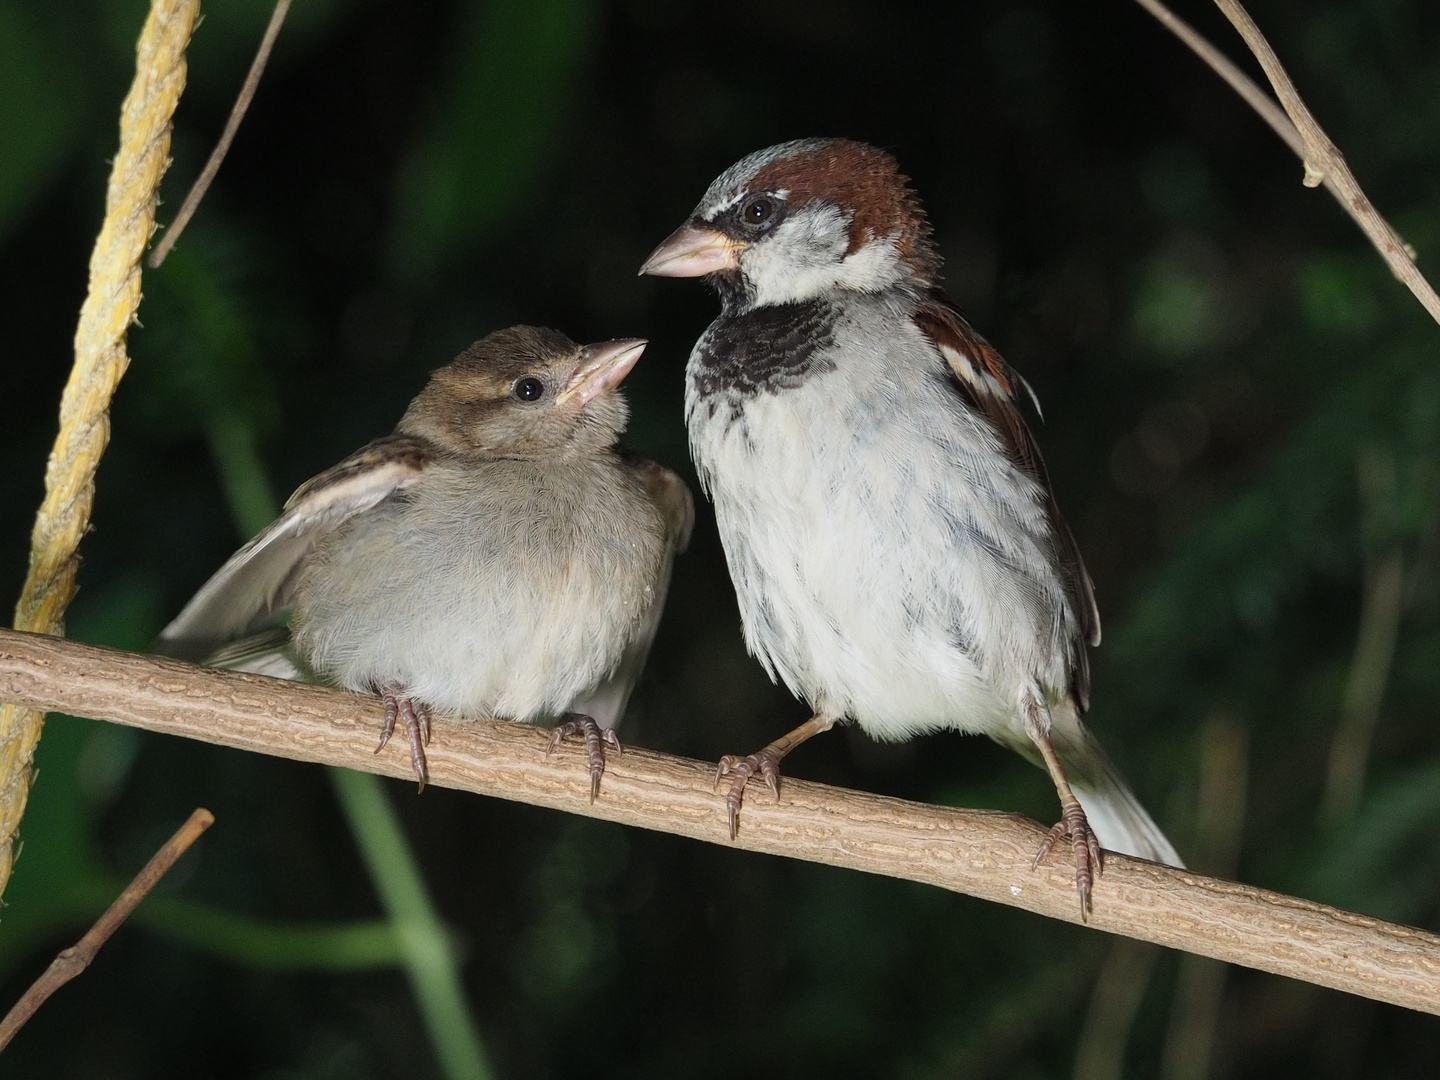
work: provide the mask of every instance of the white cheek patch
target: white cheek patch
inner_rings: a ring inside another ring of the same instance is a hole
[[[837,280],[838,285],[859,291],[878,292],[896,283],[902,278],[901,261],[896,249],[898,235],[873,239],[843,260]]]
[[[802,302],[837,289],[875,293],[891,286],[903,278],[902,265],[896,250],[897,237],[875,238],[853,253],[845,254],[849,244],[849,218],[837,208],[824,204],[801,208],[790,215],[773,233],[749,246],[740,257],[740,267],[752,291],[753,307]]]

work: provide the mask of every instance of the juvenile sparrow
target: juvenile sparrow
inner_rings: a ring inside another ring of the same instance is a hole
[[[425,752],[432,710],[458,718],[495,717],[524,721],[558,718],[549,748],[566,735],[583,734],[589,752],[592,802],[604,768],[604,741],[619,749],[614,731],[656,633],[675,551],[684,548],[694,515],[689,490],[673,472],[615,445],[629,413],[617,386],[642,354],[644,340],[624,339],[581,347],[556,331],[523,326],[494,332],[435,373],[390,434],[299,487],[278,519],[225,563],[160,636],[160,649],[217,666],[332,684],[384,696],[386,717],[380,748],[402,719],[422,790],[427,776]],[[285,609],[294,609],[288,631],[282,622]]]
[[[686,419],[699,478],[712,498],[751,653],[815,710],[811,720],[752,756],[723,758],[717,776],[735,774],[727,799],[733,836],[747,778],[759,773],[778,796],[778,761],[803,741],[847,718],[877,739],[896,741],[941,728],[986,734],[1049,770],[1063,813],[1036,858],[1036,864],[1063,838],[1071,842],[1083,916],[1101,859],[1100,846],[1175,865],[1181,861],[1081,720],[1090,692],[1086,646],[1100,643],[1100,625],[1090,578],[1051,492],[1043,460],[1018,405],[1030,387],[966,321],[940,287],[940,260],[919,202],[889,154],[853,141],[811,139],[779,145],[745,158],[714,181],[690,219],[655,250],[640,272],[673,277],[707,276],[719,292],[723,312],[699,338],[687,365]]]

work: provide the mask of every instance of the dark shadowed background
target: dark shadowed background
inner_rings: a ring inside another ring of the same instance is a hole
[[[216,185],[164,268],[149,273],[68,629],[80,639],[140,649],[293,486],[389,428],[430,371],[487,331],[519,321],[556,326],[580,341],[641,334],[653,343],[629,382],[633,443],[691,477],[681,416],[684,357],[718,305],[700,284],[636,278],[636,268],[724,167],[751,150],[803,135],[846,135],[893,149],[927,202],[955,300],[1035,387],[1047,414],[1037,433],[1097,584],[1106,633],[1095,659],[1093,724],[1180,849],[1200,868],[1417,925],[1440,929],[1440,333],[1325,192],[1300,187],[1301,165],[1232,92],[1129,0],[940,3],[507,0],[435,3],[298,0],[260,92]],[[1440,1021],[1256,973],[1207,966],[926,887],[742,853],[452,792],[388,788],[459,949],[477,1024],[496,1077],[1115,1077],[1420,1077],[1440,1074]],[[125,927],[87,973],[52,999],[3,1057],[7,1078],[429,1078],[441,1075],[404,974],[339,952],[301,966],[235,931],[373,919],[380,905],[322,769],[54,716],[42,741],[23,848],[0,920],[0,1002],[7,1006],[197,804],[219,821],[161,886],[174,911]],[[0,600],[8,609],[19,587],[143,6],[138,0],[0,0]],[[1431,0],[1257,0],[1252,6],[1316,113],[1433,277],[1440,232],[1440,7]],[[712,518],[703,504],[648,671],[620,733],[628,742],[706,759],[755,749],[806,715],[746,654]],[[791,774],[919,799],[1056,815],[1046,776],[984,740],[944,734],[893,747],[837,730],[787,761]],[[216,139],[270,11],[261,0],[211,0],[194,40],[160,217],[167,222]],[[1243,47],[1211,4],[1184,0],[1179,9],[1236,57]]]

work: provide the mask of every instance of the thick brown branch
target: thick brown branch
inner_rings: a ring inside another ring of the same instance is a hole
[[[729,838],[724,798],[713,790],[714,765],[641,750],[610,757],[598,801],[590,804],[589,775],[579,747],[545,755],[547,733],[524,724],[479,721],[440,724],[428,753],[432,783],[723,844],[926,883],[1077,923],[1072,867],[1055,858],[1033,872],[1030,863],[1046,831],[1020,815],[929,806],[787,778],[778,804],[759,790],[747,801],[737,840]],[[196,668],[176,661],[120,652],[44,636],[0,630],[0,700],[96,718],[257,752],[411,778],[408,752],[398,746],[373,754],[383,712],[379,699],[256,676]],[[1095,886],[1090,926],[1440,1015],[1440,936],[1251,887],[1112,855]]]
[[[98,951],[181,856],[214,821],[213,814],[200,807],[147,863],[110,907],[76,945],[62,951],[45,972],[26,992],[0,1023],[0,1050],[4,1049],[23,1025],[53,993],[88,967]]]

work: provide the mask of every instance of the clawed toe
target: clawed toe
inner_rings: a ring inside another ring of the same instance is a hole
[[[720,759],[715,778],[716,789],[725,776],[733,774],[734,778],[726,799],[730,837],[736,839],[738,832],[738,821],[745,787],[749,778],[759,772],[778,802],[780,791],[780,778],[779,763],[787,754],[814,735],[829,729],[836,721],[836,717],[826,712],[817,712],[809,720],[756,753],[743,758],[733,755],[726,755]]]
[[[546,751],[547,756],[568,736],[583,735],[588,756],[591,781],[590,802],[594,803],[599,793],[601,780],[606,766],[605,748],[607,744],[618,753],[623,753],[623,748],[613,729],[602,729],[591,716],[568,712],[552,730]]]
[[[385,748],[393,734],[399,720],[403,720],[411,754],[412,765],[418,780],[418,790],[423,791],[428,778],[428,765],[424,748],[430,741],[432,724],[430,710],[425,704],[409,697],[400,696],[398,686],[388,686],[383,693],[385,718],[379,743],[375,750],[377,754]]]
[[[407,698],[400,701],[400,714],[404,720],[410,748],[412,763],[418,779],[418,791],[422,792],[428,779],[428,765],[424,747],[429,744],[430,730],[430,714],[428,708],[421,703]]]
[[[1091,893],[1094,880],[1103,870],[1102,849],[1079,803],[1072,798],[1062,804],[1062,818],[1050,831],[1038,851],[1032,864],[1032,869],[1036,868],[1059,842],[1066,837],[1070,839],[1075,865],[1075,883],[1079,898],[1082,921],[1087,921],[1091,908]]]
[[[393,734],[398,717],[399,709],[398,698],[387,692],[383,698],[385,718],[379,742],[374,752],[378,755],[386,746]]]
[[[735,755],[726,755],[719,760],[714,783],[717,788],[724,777],[733,774],[734,778],[726,797],[729,831],[732,841],[738,836],[738,820],[746,785],[751,776],[759,773],[778,801],[780,790],[779,756],[766,750],[741,758]]]

